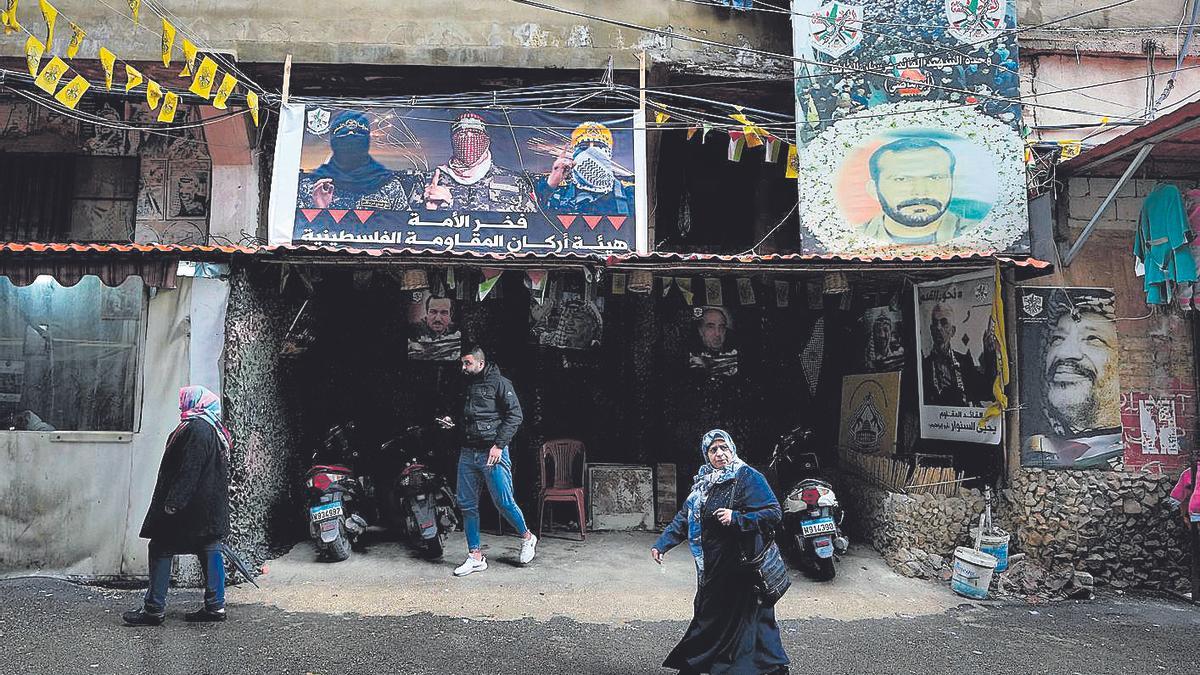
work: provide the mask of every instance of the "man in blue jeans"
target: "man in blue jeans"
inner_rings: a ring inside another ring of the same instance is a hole
[[[484,352],[479,346],[466,346],[461,357],[463,373],[470,379],[463,408],[462,443],[458,466],[457,500],[464,517],[469,554],[465,562],[453,571],[455,576],[463,576],[488,569],[481,550],[479,504],[480,485],[484,484],[498,510],[523,537],[519,558],[523,565],[534,559],[537,539],[528,528],[521,511],[514,499],[509,446],[523,419],[520,403],[511,383],[494,364],[488,363]],[[448,416],[438,420],[443,427],[448,428],[454,424]]]

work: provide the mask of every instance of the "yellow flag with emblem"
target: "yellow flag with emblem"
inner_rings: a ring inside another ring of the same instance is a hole
[[[76,75],[67,85],[63,87],[55,97],[62,105],[70,109],[74,110],[82,97],[91,86],[85,78],[80,75]]]
[[[161,109],[157,118],[159,122],[169,123],[173,122],[178,108],[179,97],[175,92],[167,91],[164,97]]]
[[[237,84],[236,78],[230,74],[226,73],[221,82],[213,99],[212,104],[214,108],[221,110],[227,109],[227,101]]]
[[[66,50],[66,54],[68,58],[75,58],[78,53],[87,33],[79,26],[71,21],[70,26],[72,32],[72,36]]]
[[[98,49],[98,55],[104,71],[105,76],[106,90],[112,90],[113,75],[116,57],[114,53],[103,47]]]
[[[138,70],[127,64],[125,65],[126,79],[125,91],[128,92],[140,85],[144,80],[143,76]]]
[[[58,10],[46,0],[39,0],[40,8],[47,27],[47,36],[45,42],[46,50],[52,49],[54,31],[58,14]]]
[[[27,66],[30,72],[31,76],[36,77],[40,69],[40,61],[45,49],[44,44],[34,36],[30,35],[26,42],[24,50]]]
[[[798,178],[798,150],[796,145],[788,144],[787,165],[785,176],[786,178],[791,179]]]
[[[160,85],[152,79],[148,79],[146,86],[146,100],[151,110],[157,109],[161,101],[163,95],[163,91]]]
[[[162,61],[165,67],[169,67],[172,53],[176,37],[176,28],[166,18],[162,18],[162,37],[161,41]]]
[[[141,0],[128,0],[128,5],[130,9],[132,18],[132,19],[136,25],[139,20],[139,15]]]
[[[17,11],[18,0],[7,0],[6,9],[0,12],[0,23],[2,23],[6,35],[23,29],[17,19]]]
[[[247,105],[254,123],[256,127],[259,126],[259,97],[255,92],[249,91],[246,95]]]
[[[185,37],[182,41],[182,51],[184,56],[185,66],[178,76],[183,77],[191,76],[195,63],[198,51],[194,44]]]
[[[193,82],[189,89],[193,93],[202,98],[207,99],[211,97],[212,89],[214,85],[217,66],[216,62],[209,57],[205,56],[196,70]]]
[[[57,89],[59,83],[68,71],[68,66],[60,57],[53,57],[42,70],[36,78],[34,82],[36,86],[49,94],[53,95]]]

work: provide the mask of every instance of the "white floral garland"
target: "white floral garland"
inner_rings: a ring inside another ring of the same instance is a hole
[[[1005,251],[1028,232],[1027,198],[1023,158],[1024,146],[1019,134],[1003,122],[967,107],[945,107],[944,103],[920,102],[902,102],[877,106],[843,119],[824,131],[806,146],[800,162],[801,220],[806,231],[804,249],[832,253],[885,258],[943,257]],[[905,245],[879,241],[858,232],[861,224],[847,222],[840,210],[834,194],[835,169],[867,139],[889,130],[913,127],[943,129],[971,141],[985,150],[994,158],[999,186],[996,200],[986,217],[962,236],[937,244]]]

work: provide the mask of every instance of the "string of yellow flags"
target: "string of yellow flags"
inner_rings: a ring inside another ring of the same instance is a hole
[[[53,49],[55,29],[60,16],[68,20],[72,35],[65,50],[66,59],[75,59],[87,35],[86,29],[63,15],[49,0],[38,0],[40,13],[47,29],[44,41],[21,24],[17,15],[19,0],[4,0],[0,21],[6,35],[16,32],[27,33],[24,52],[28,69],[35,85],[72,111],[93,84],[76,72],[60,90],[60,85],[72,68],[61,58],[54,55],[43,68],[40,61]],[[194,43],[186,37],[178,42],[184,65],[178,77],[192,77],[189,92],[207,101],[217,109],[224,110],[240,82],[230,73],[223,73],[218,85],[218,64],[207,55],[202,57]],[[170,123],[174,121],[180,101],[179,95],[144,75],[132,64],[122,61],[125,73],[125,90],[128,94],[144,83],[146,100],[150,108],[159,112],[158,122]],[[175,52],[178,29],[168,18],[161,17],[161,56],[164,67],[170,67]],[[101,45],[97,55],[105,76],[104,89],[111,91],[118,58],[113,51]],[[260,101],[256,92],[244,87],[248,110],[256,127],[260,124]],[[130,17],[136,24],[140,21],[140,0],[129,0]]]

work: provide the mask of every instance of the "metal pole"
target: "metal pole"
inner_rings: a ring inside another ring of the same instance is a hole
[[[1140,150],[1084,228],[1075,242],[1064,256],[1062,262],[1064,266],[1069,266],[1085,244],[1101,215],[1113,201],[1119,191],[1140,166],[1155,146],[1148,142]]]

